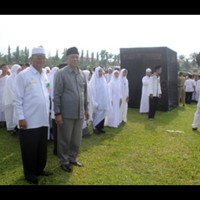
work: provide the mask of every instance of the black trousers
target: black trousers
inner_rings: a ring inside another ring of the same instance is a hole
[[[104,127],[104,125],[105,117],[100,123],[95,126],[96,129],[99,130],[103,129]]]
[[[150,118],[154,118],[157,108],[157,106],[159,98],[157,97],[156,97],[151,98],[153,99],[149,98],[149,113],[148,117]]]
[[[192,98],[192,96],[193,92],[186,92],[185,100],[186,104],[191,104]]]
[[[41,174],[45,167],[47,158],[47,141],[48,127],[39,127],[41,128],[28,129],[24,130],[20,130],[20,134],[19,135],[21,151],[23,165],[24,173],[25,178],[28,179],[34,178],[39,175]]]

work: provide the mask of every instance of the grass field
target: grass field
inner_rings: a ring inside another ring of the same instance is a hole
[[[45,169],[54,173],[54,175],[47,177],[39,177],[39,185],[200,185],[200,132],[192,130],[191,126],[196,108],[196,104],[192,104],[184,107],[180,106],[170,112],[157,112],[155,121],[151,121],[147,120],[147,116],[139,114],[138,109],[128,109],[128,122],[116,129],[105,127],[107,133],[102,135],[93,135],[88,139],[83,139],[78,160],[85,165],[81,168],[74,165],[72,174],[65,172],[61,169],[57,158],[53,153],[53,141],[48,141],[48,151],[47,164]],[[12,136],[3,129],[0,129],[0,185],[30,185],[24,180],[19,142],[19,138]],[[177,130],[182,131],[185,133],[173,132],[167,132],[166,130]]]

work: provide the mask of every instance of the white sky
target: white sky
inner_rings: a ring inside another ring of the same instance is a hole
[[[190,53],[196,52],[200,52],[200,15],[0,15],[0,52],[7,54],[8,45],[12,46],[10,51],[14,51],[19,44],[20,49],[27,47],[31,50],[34,47],[41,45],[45,48],[47,53],[51,53],[51,57],[55,54],[57,48],[60,56],[64,48],[68,48],[76,45],[79,51],[84,50],[84,54],[86,55],[86,50],[89,50],[89,56],[93,50],[96,57],[96,52],[105,49],[110,53],[119,54],[119,49],[129,47],[153,47],[166,46],[175,51],[180,55],[183,54],[188,57]]]

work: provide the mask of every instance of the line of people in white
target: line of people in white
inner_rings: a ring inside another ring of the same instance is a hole
[[[95,134],[100,134],[105,131],[102,130],[104,126],[114,127],[117,128],[121,122],[127,122],[127,115],[129,96],[129,88],[126,69],[118,69],[113,71],[112,68],[108,68],[108,73],[106,74],[102,67],[98,66],[90,77],[91,72],[87,70],[83,70],[87,81],[88,88],[87,93],[88,91],[88,104],[90,115],[89,120],[84,122],[83,129],[88,126],[90,121],[92,122],[92,126]],[[18,120],[16,117],[15,108],[13,103],[15,96],[16,77],[22,70],[21,65],[16,64],[11,67],[11,74],[9,77],[7,74],[8,69],[10,68],[6,65],[2,67],[2,73],[0,76],[0,121],[6,121],[7,131],[13,132],[18,124]],[[58,67],[53,67],[51,70],[48,66],[44,70],[46,71],[49,83],[50,83],[49,90],[49,96],[51,101],[50,118],[50,125],[51,123],[51,119],[55,119],[53,100],[54,80],[56,73],[59,69]],[[50,130],[47,138],[50,139]]]

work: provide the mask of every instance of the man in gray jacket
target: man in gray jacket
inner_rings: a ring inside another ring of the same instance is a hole
[[[55,76],[54,87],[54,102],[55,120],[58,125],[58,136],[57,140],[58,156],[59,161],[61,164],[62,169],[68,172],[72,172],[72,167],[71,169],[70,163],[81,167],[84,165],[76,160],[79,150],[81,142],[82,134],[82,128],[84,116],[85,114],[85,119],[88,120],[89,116],[87,105],[87,86],[85,77],[82,71],[78,68],[79,60],[79,53],[77,47],[72,47],[67,50],[67,56],[66,60],[68,65],[57,72]]]

